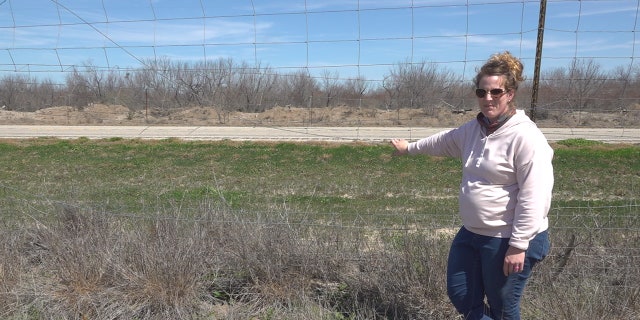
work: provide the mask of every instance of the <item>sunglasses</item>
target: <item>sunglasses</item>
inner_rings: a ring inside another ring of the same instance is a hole
[[[497,98],[501,96],[506,92],[505,90],[500,88],[492,89],[488,91],[487,90],[479,88],[475,90],[475,95],[479,98],[483,98],[488,94],[490,94],[493,98]]]

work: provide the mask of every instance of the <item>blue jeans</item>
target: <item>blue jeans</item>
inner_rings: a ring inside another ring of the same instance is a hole
[[[509,238],[499,238],[477,235],[462,227],[453,240],[449,254],[447,272],[447,291],[450,299],[457,310],[468,320],[520,320],[520,299],[533,267],[547,255],[550,249],[550,245],[547,231],[542,232],[530,241],[525,260],[523,272],[504,276],[503,271],[504,258],[509,245]],[[485,296],[488,304],[485,304]]]

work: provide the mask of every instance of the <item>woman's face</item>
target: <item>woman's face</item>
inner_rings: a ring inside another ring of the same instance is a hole
[[[498,117],[507,112],[509,108],[509,102],[514,98],[514,91],[506,91],[503,85],[503,80],[502,76],[485,76],[480,79],[477,89],[482,89],[480,90],[476,90],[480,110],[484,115],[486,117],[492,121],[495,121]],[[490,94],[491,89],[496,93],[501,90],[494,90],[499,88],[503,91],[497,94]],[[483,97],[478,96],[483,93],[485,93]]]

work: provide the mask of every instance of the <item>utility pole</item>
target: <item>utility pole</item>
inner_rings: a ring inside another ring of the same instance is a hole
[[[540,8],[538,29],[537,40],[536,55],[535,59],[534,76],[532,90],[532,94],[530,114],[531,120],[535,122],[536,120],[536,114],[538,94],[542,53],[544,32],[545,25],[546,7],[547,0],[540,0]]]

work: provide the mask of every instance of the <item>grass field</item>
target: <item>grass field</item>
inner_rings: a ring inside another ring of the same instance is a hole
[[[5,241],[0,249],[0,317],[12,319],[111,319],[115,318],[160,319],[456,319],[445,293],[444,272],[450,235],[458,226],[456,190],[460,179],[460,160],[429,157],[392,157],[389,144],[328,144],[163,141],[34,139],[0,142],[0,207]],[[640,271],[637,267],[640,257],[640,146],[612,145],[577,139],[554,143],[556,180],[552,210],[552,255],[539,266],[524,299],[523,312],[527,319],[640,319]]]

